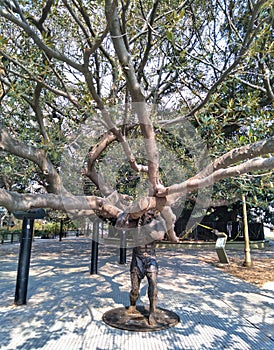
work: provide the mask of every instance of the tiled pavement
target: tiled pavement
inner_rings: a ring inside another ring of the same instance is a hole
[[[89,275],[91,243],[89,238],[69,238],[61,242],[54,240],[37,240],[33,243],[27,305],[23,306],[13,306],[19,245],[0,245],[0,350],[31,350],[35,349],[52,350],[171,350],[216,350],[220,349],[243,350],[274,350],[274,291],[270,289],[258,288],[229,275],[201,261],[198,256],[207,252],[180,249],[172,250],[158,249],[158,259],[160,267],[158,279],[159,295],[158,306],[176,312],[181,322],[174,327],[154,332],[133,332],[120,330],[106,325],[102,320],[102,315],[112,308],[128,305],[128,294],[130,287],[129,267],[130,253],[128,252],[127,263],[123,265],[119,264],[118,249],[100,245],[98,275]],[[148,304],[145,280],[141,287],[141,295],[140,304]]]

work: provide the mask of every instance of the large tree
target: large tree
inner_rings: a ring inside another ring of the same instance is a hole
[[[127,224],[128,219],[136,220],[148,212],[160,212],[165,221],[172,240],[175,217],[171,209],[189,199],[203,208],[212,204],[211,200],[227,200],[237,194],[238,185],[260,188],[271,194],[273,177],[271,171],[274,167],[273,105],[274,101],[273,80],[273,3],[269,0],[218,0],[168,1],[152,0],[76,1],[72,0],[22,1],[0,1],[0,54],[1,58],[0,121],[1,177],[0,204],[11,211],[42,207],[65,211],[73,215],[89,215],[93,213],[113,221],[126,215],[119,225]]]

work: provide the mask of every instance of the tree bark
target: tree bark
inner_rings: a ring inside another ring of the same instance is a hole
[[[66,191],[63,186],[62,181],[54,166],[51,162],[47,156],[45,151],[30,145],[26,145],[26,144],[12,137],[6,129],[0,125],[0,149],[4,151],[17,156],[21,158],[29,160],[38,166],[42,172],[48,182],[47,191],[53,193],[65,193]]]
[[[117,2],[112,3],[110,0],[106,0],[106,4],[105,8],[107,20],[109,24],[111,34],[114,47],[116,53],[125,76],[130,94],[132,98],[133,104],[137,114],[141,130],[145,140],[145,147],[147,155],[148,169],[148,173],[150,185],[150,194],[152,195],[160,184],[158,165],[159,167],[158,151],[156,143],[154,129],[150,119],[146,104],[146,100],[139,82],[128,51],[124,41],[117,10]]]

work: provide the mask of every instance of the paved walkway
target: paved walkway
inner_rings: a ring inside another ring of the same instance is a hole
[[[157,250],[160,267],[158,282],[159,290],[159,306],[177,313],[181,322],[172,328],[155,332],[132,332],[119,330],[106,325],[102,320],[102,315],[112,308],[128,305],[128,294],[130,287],[129,267],[130,253],[124,266],[119,264],[118,249],[100,246],[99,275],[89,275],[91,240],[83,238],[73,238],[61,241],[53,240],[36,240],[33,244],[27,306],[13,306],[19,245],[0,245],[0,350],[31,350],[35,349],[52,350],[168,350],[216,350],[220,349],[247,350],[274,350],[274,291],[270,289],[258,288],[229,275],[199,260],[199,252],[192,250]],[[141,297],[140,304],[148,304],[145,281],[141,287]]]

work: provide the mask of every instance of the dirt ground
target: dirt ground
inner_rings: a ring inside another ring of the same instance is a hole
[[[218,258],[212,254],[208,256],[199,257],[200,259],[216,267],[221,269],[225,272],[242,279],[259,287],[262,287],[265,283],[270,282],[274,282],[274,247],[269,247],[264,249],[251,251],[251,256],[252,266],[248,267],[242,266],[245,260],[245,256],[244,252],[232,250],[227,250],[227,255],[229,260],[229,264],[220,264]]]

